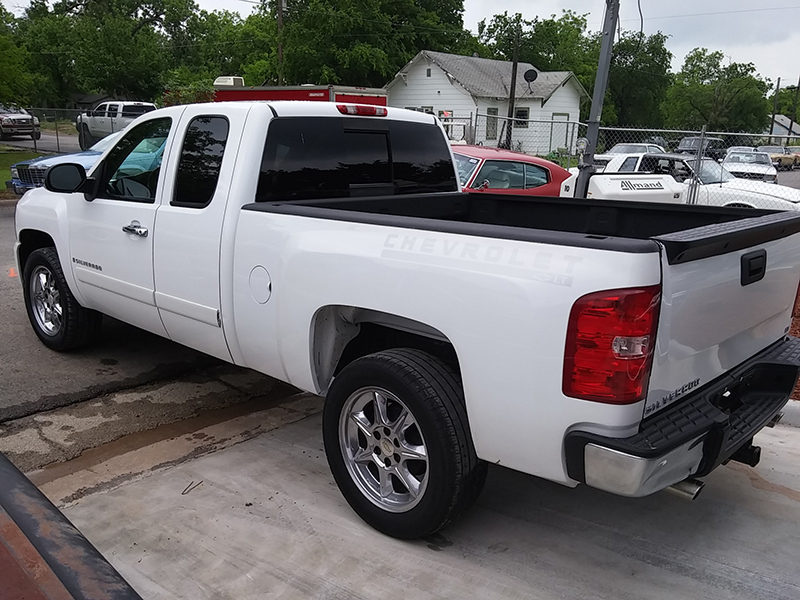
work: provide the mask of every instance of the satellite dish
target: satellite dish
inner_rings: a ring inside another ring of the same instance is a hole
[[[532,69],[529,69],[523,74],[524,80],[529,83],[530,83],[534,82],[537,78],[538,76],[538,72]]]

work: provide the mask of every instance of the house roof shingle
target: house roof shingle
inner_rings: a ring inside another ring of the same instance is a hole
[[[403,73],[422,56],[434,63],[471,94],[477,97],[497,97],[504,98],[509,96],[513,63],[508,61],[488,59],[470,56],[464,56],[426,50],[421,52],[401,70],[398,75]],[[528,98],[539,98],[546,100],[561,86],[565,84],[574,75],[568,71],[555,71],[547,72],[539,70],[529,63],[519,62],[518,66],[515,97],[519,99]],[[537,79],[529,85],[522,76],[527,70],[535,70],[538,75]],[[574,80],[582,96],[589,97],[578,81]]]

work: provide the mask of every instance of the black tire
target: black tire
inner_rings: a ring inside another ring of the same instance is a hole
[[[30,135],[33,140],[37,140],[41,139],[41,132],[39,131],[36,131]]]
[[[81,123],[81,127],[79,131],[79,143],[81,150],[86,150],[90,148],[96,141],[90,133],[87,125]]]
[[[102,314],[93,310],[86,309],[79,304],[68,287],[56,250],[51,247],[34,250],[30,255],[25,264],[23,276],[23,288],[25,304],[28,316],[35,333],[46,346],[57,351],[66,351],[76,349],[91,342],[99,332],[102,321]]]
[[[372,527],[394,538],[411,539],[428,536],[458,517],[475,502],[485,483],[487,464],[477,458],[471,437],[460,380],[447,365],[434,356],[415,349],[396,349],[377,353],[358,359],[344,368],[334,380],[326,398],[323,416],[323,435],[328,462],[339,489],[354,511]],[[376,414],[377,398],[372,404],[372,430],[368,439],[362,431],[370,413],[368,400],[359,414],[365,416],[360,425],[350,418],[352,407],[375,395],[371,390],[376,390],[387,399],[386,423],[414,422],[399,434],[382,425]],[[401,459],[397,453],[407,448],[423,448],[426,460]],[[389,483],[385,500],[380,484],[381,470]],[[419,483],[419,492],[414,498],[405,482]],[[348,427],[355,427],[356,437],[348,436]],[[350,454],[361,451],[361,460],[355,460]],[[401,418],[404,408],[411,419]],[[387,474],[390,466],[396,469],[392,475]],[[395,474],[403,472],[405,480]]]

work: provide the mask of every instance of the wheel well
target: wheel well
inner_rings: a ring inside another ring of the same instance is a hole
[[[20,245],[18,251],[18,259],[20,269],[24,270],[29,255],[35,250],[46,247],[55,247],[55,242],[49,235],[43,232],[35,230],[22,230],[19,235]]]
[[[725,207],[732,208],[754,208],[753,206],[745,203],[735,202],[727,204],[723,206]]]
[[[322,393],[326,392],[334,376],[350,363],[364,356],[383,350],[395,348],[411,348],[426,351],[449,365],[456,373],[460,373],[457,355],[451,341],[435,328],[413,320],[373,310],[341,306],[327,306],[317,312],[312,328],[312,360],[317,387]]]

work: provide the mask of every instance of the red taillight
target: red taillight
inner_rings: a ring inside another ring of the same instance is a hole
[[[612,404],[630,404],[642,400],[645,396],[650,375],[660,301],[660,286],[612,290],[589,294],[578,299],[573,306],[569,318],[564,362],[563,391],[566,396]]]
[[[389,113],[386,108],[378,106],[361,105],[337,104],[337,108],[341,114],[364,116],[385,116]]]

